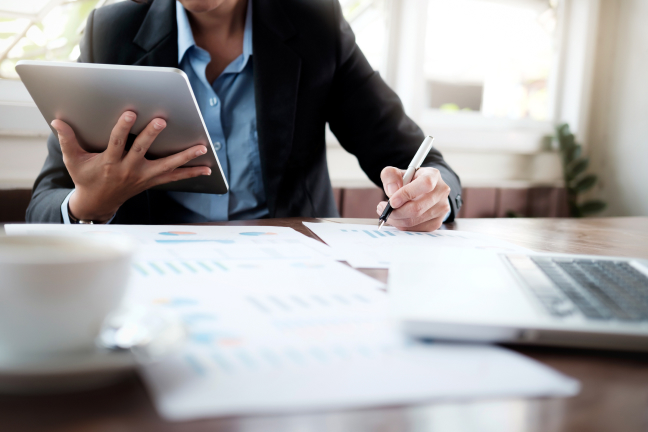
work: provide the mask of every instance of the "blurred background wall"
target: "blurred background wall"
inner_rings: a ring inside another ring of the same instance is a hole
[[[647,124],[648,85],[644,77],[648,55],[648,0],[340,0],[346,17],[370,63],[399,94],[409,115],[429,134],[436,136],[436,144],[462,179],[465,189],[463,217],[499,217],[514,214],[526,216],[566,216],[563,170],[556,142],[550,139],[556,125],[567,122],[591,160],[589,171],[598,174],[601,181],[582,198],[603,198],[609,205],[602,215],[648,215]],[[86,15],[94,8],[116,2],[111,0],[0,0],[0,197],[7,189],[21,197],[20,207],[28,201],[28,193],[46,155],[45,142],[49,130],[13,68],[19,59],[76,60]],[[382,193],[365,177],[354,156],[346,153],[331,133],[327,132],[327,154],[331,177],[343,216],[371,216]],[[7,200],[0,199],[0,220],[7,207]]]
[[[589,141],[594,168],[602,177],[601,188],[596,192],[610,204],[604,215],[648,215],[648,0],[602,0],[601,5],[599,29],[596,42],[597,50],[590,116]]]

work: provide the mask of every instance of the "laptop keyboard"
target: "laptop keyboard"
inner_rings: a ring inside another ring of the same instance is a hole
[[[597,320],[648,321],[648,277],[624,261],[518,256],[507,256],[508,260],[546,308],[550,314],[560,317],[572,315],[578,310],[587,318]],[[538,275],[538,270],[545,274],[553,284]]]

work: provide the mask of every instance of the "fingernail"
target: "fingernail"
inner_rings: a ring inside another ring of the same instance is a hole
[[[153,126],[155,130],[161,130],[164,126],[164,124],[160,122],[155,122]]]
[[[134,118],[135,117],[131,114],[125,114],[124,119],[125,121],[130,123]]]
[[[196,156],[200,156],[206,153],[206,150],[207,149],[204,148],[196,150],[195,154]]]
[[[211,169],[208,169],[206,173],[202,174],[207,176],[210,175],[211,175]]]
[[[394,183],[390,183],[386,185],[386,192],[388,196],[390,196],[398,190],[398,188],[396,184]]]

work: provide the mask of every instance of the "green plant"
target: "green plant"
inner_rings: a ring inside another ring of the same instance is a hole
[[[576,143],[575,135],[570,132],[568,124],[563,124],[556,127],[556,137],[562,157],[563,171],[564,180],[567,196],[569,211],[571,217],[581,217],[597,213],[606,208],[606,203],[600,200],[590,200],[580,203],[578,198],[580,194],[589,190],[597,183],[598,177],[594,174],[590,174],[586,173],[589,163],[589,158],[582,156],[582,146]]]

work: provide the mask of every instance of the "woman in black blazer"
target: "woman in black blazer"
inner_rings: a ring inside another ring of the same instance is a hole
[[[406,168],[424,137],[423,132],[405,113],[398,97],[371,67],[356,44],[352,30],[343,17],[338,0],[252,0],[254,89],[263,185],[270,217],[308,216],[329,217],[337,215],[326,162],[325,143],[325,126],[327,122],[343,147],[357,157],[363,170],[374,183],[384,188],[395,209],[389,223],[401,229],[436,230],[450,212],[447,220],[453,220],[461,204],[461,187],[459,179],[436,149],[432,150],[411,184],[402,188],[402,169]],[[35,185],[27,216],[29,222],[62,222],[61,204],[76,186],[69,208],[76,219],[106,222],[136,224],[182,223],[186,221],[186,210],[163,191],[149,190],[152,185],[207,173],[207,167],[177,168],[204,149],[198,146],[162,161],[146,161],[142,155],[165,124],[161,119],[153,120],[127,153],[123,148],[132,120],[127,112],[118,122],[106,152],[92,155],[81,150],[70,127],[58,119],[51,124],[57,132],[48,139],[48,157]],[[81,46],[80,62],[151,66],[178,67],[178,48],[175,0],[153,0],[145,3],[121,2],[95,10],[90,14]],[[247,0],[180,0],[188,14],[196,43],[208,51],[212,58],[211,73],[217,73],[232,56],[240,52],[240,24]],[[231,26],[223,32],[220,24]]]

